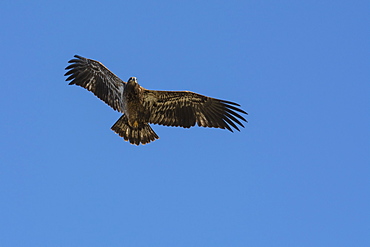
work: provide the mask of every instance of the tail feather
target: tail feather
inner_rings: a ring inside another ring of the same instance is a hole
[[[141,124],[136,128],[132,127],[128,124],[128,120],[126,115],[122,115],[118,120],[111,128],[111,129],[119,135],[124,138],[124,140],[136,145],[149,143],[159,138],[157,135],[150,126],[149,124]]]

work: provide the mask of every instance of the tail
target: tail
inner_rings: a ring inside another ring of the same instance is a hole
[[[149,125],[150,124],[138,124],[140,125],[136,128],[132,127],[128,124],[128,119],[126,115],[122,115],[118,120],[111,128],[111,129],[122,137],[124,138],[124,140],[136,145],[149,143],[159,138],[157,135]]]

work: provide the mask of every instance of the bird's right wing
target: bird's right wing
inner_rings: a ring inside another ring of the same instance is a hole
[[[69,70],[65,74],[65,76],[69,76],[65,81],[71,81],[69,85],[75,84],[84,88],[90,91],[114,109],[118,111],[123,112],[122,101],[122,94],[125,86],[125,82],[123,81],[113,73],[100,62],[76,55],[73,57],[77,58],[69,61],[71,64],[64,69]]]

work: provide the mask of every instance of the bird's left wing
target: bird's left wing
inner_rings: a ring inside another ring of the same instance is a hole
[[[198,123],[198,126],[227,129],[233,133],[232,127],[239,131],[237,124],[244,127],[240,120],[247,122],[246,119],[239,114],[247,114],[245,111],[238,107],[239,104],[232,102],[213,98],[187,91],[167,91],[145,90],[144,93],[144,107],[147,109],[150,123],[168,126],[178,126],[186,128],[189,128]]]
[[[65,74],[65,76],[69,76],[65,81],[71,81],[69,85],[75,84],[84,88],[90,91],[114,109],[118,111],[123,112],[122,101],[122,94],[125,86],[125,82],[123,81],[108,69],[100,62],[76,55],[73,57],[77,58],[69,61],[70,65],[64,69],[69,70]]]

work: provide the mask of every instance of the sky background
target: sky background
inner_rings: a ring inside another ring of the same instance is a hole
[[[369,42],[369,5],[367,1],[297,1],[289,0],[168,1],[4,1],[0,3],[1,96],[0,101],[0,246],[22,246],[241,246],[370,246],[370,191]],[[248,122],[240,132],[232,133],[225,130],[198,128],[188,129],[152,126],[161,139],[147,145],[137,147],[126,142],[109,129],[120,116],[86,89],[65,83],[64,68],[75,53],[101,62],[124,80],[135,75],[143,88],[163,90],[188,90],[217,98],[238,102],[248,114]]]

